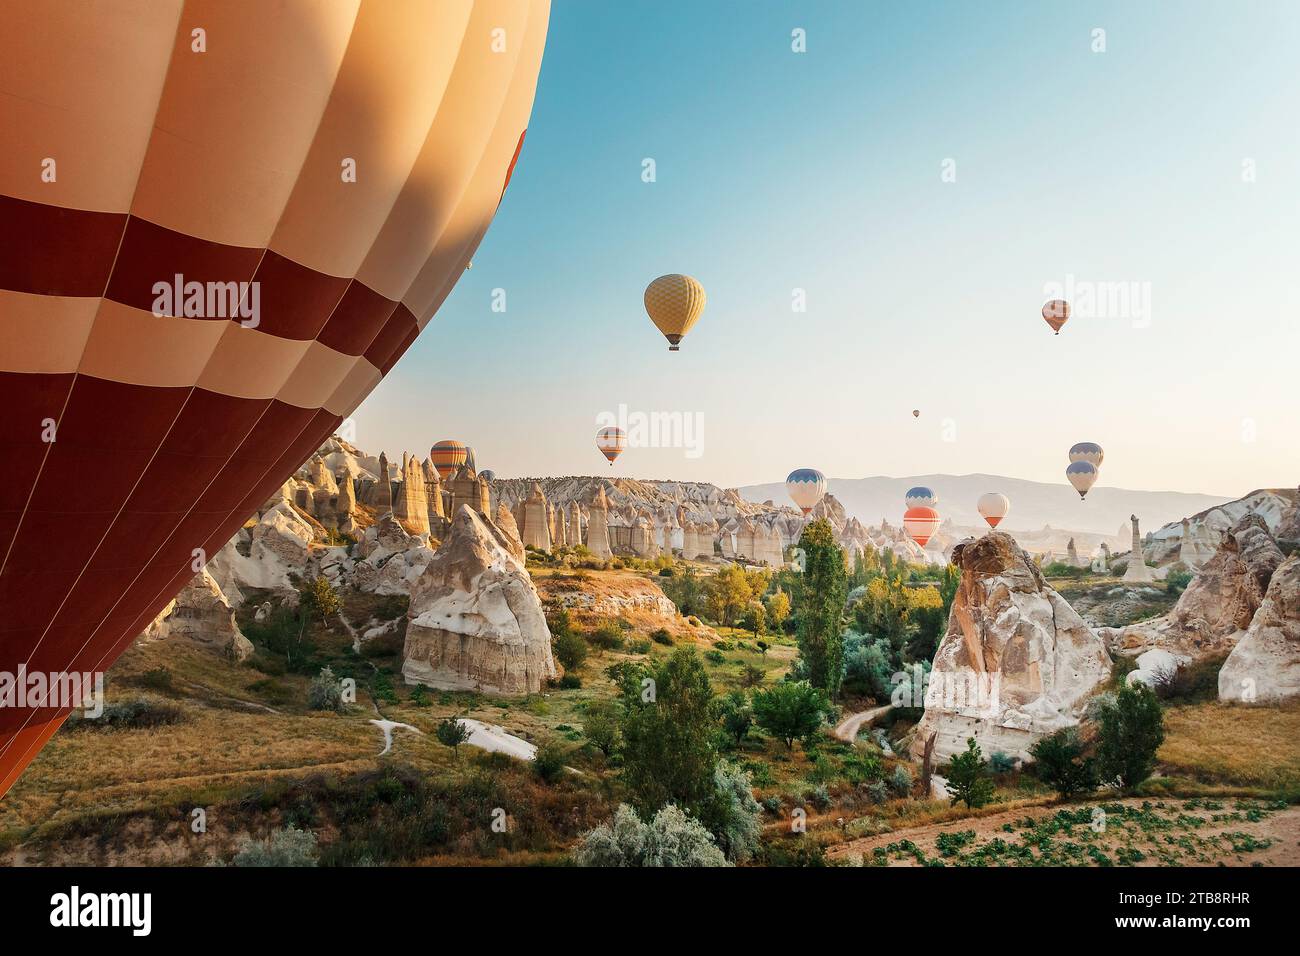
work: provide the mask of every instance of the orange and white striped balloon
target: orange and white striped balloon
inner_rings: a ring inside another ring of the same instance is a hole
[[[596,443],[598,448],[608,461],[611,467],[627,446],[627,437],[624,430],[615,426],[601,428],[596,435]]]
[[[942,520],[939,514],[934,508],[925,506],[914,506],[905,512],[903,523],[905,531],[914,542],[923,548],[938,529]]]

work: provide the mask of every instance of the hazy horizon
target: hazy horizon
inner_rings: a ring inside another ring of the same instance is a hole
[[[1300,203],[1300,181],[1288,171],[1300,138],[1293,116],[1300,88],[1290,52],[1300,38],[1300,6],[1255,3],[1226,18],[1212,4],[1186,3],[1173,12],[1111,3],[1079,8],[924,3],[901,8],[756,8],[736,19],[725,6],[633,0],[615,5],[577,1],[555,5],[530,129],[510,188],[482,247],[431,326],[355,415],[357,443],[367,450],[422,453],[442,437],[473,444],[480,466],[505,475],[657,475],[734,487],[780,480],[798,466],[833,475],[1001,474],[1061,484],[1070,444],[1089,439],[1106,448],[1099,487],[1239,496],[1259,487],[1294,487],[1300,476],[1290,385],[1300,293],[1291,279],[1300,249],[1292,212]],[[641,308],[647,281],[674,270],[696,275],[710,295],[703,319],[673,354]],[[617,417],[621,404],[630,413],[676,413],[698,433],[691,447],[632,447],[608,470],[592,440],[602,413]],[[1077,313],[1056,337],[1038,314],[1053,284],[1065,287]],[[806,30],[807,53],[791,52],[792,29]],[[644,158],[656,160],[656,182],[641,181]],[[505,290],[506,312],[492,312],[494,290]]]

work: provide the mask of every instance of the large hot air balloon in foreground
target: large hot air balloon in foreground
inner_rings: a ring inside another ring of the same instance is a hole
[[[977,509],[992,529],[996,527],[1009,511],[1010,505],[1009,499],[1003,494],[995,492],[989,492],[978,498]]]
[[[917,486],[909,489],[905,495],[905,503],[910,507],[920,506],[933,508],[937,506],[939,500],[937,494],[927,487],[923,486]]]
[[[1090,463],[1099,469],[1103,463],[1104,452],[1100,445],[1093,442],[1080,442],[1071,447],[1069,453],[1070,462],[1085,461]]]
[[[694,277],[678,274],[668,274],[653,280],[644,291],[644,306],[653,323],[668,340],[670,351],[678,351],[682,338],[689,332],[701,315],[706,305],[706,294],[701,284]]]
[[[1079,494],[1081,499],[1085,498],[1087,493],[1096,481],[1099,474],[1097,467],[1088,461],[1075,461],[1066,468],[1066,478]]]
[[[596,445],[612,467],[615,461],[626,447],[627,443],[627,437],[625,431],[619,427],[609,426],[599,430],[596,435]]]
[[[786,489],[791,499],[804,515],[808,515],[826,493],[827,484],[825,476],[815,469],[802,468],[791,471],[786,480]]]
[[[0,46],[0,441],[0,671],[57,674],[102,672],[384,377],[440,308],[489,226],[519,154],[547,32],[549,0],[286,2],[251,0],[153,0],[147,3],[6,3]],[[55,732],[74,704],[55,698],[0,709],[0,795]],[[202,27],[206,52],[190,49]]]
[[[1068,302],[1060,299],[1053,299],[1043,304],[1041,312],[1043,318],[1053,330],[1055,334],[1059,335],[1059,331],[1070,318],[1071,310]]]
[[[450,478],[461,468],[468,464],[470,453],[469,448],[461,441],[445,439],[436,443],[430,450],[430,459],[439,476],[443,480]]]
[[[924,548],[932,536],[938,529],[942,520],[938,512],[934,508],[926,506],[915,506],[910,508],[905,512],[903,521],[904,529],[910,538],[919,546]]]

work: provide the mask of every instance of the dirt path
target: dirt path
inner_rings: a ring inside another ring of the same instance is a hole
[[[833,734],[839,740],[850,743],[854,742],[863,726],[868,726],[892,708],[892,704],[849,715],[835,727]]]
[[[1119,803],[1139,809],[1144,803],[1163,803],[1171,809],[1168,815],[1182,814],[1199,817],[1208,822],[1192,831],[1170,831],[1179,834],[1190,832],[1201,841],[1228,833],[1245,834],[1255,839],[1272,841],[1267,848],[1241,853],[1226,849],[1216,853],[1212,864],[1292,866],[1300,865],[1300,807],[1292,806],[1268,813],[1257,821],[1210,822],[1215,811],[1185,808],[1187,801],[1171,797],[1160,801],[1141,798],[1128,798],[1123,800],[1067,805],[1072,810],[1107,803]],[[870,860],[875,849],[906,840],[911,841],[929,857],[943,859],[935,843],[940,835],[974,830],[975,836],[967,845],[971,850],[996,838],[1015,843],[1021,830],[1017,827],[1014,834],[1003,828],[1029,818],[1037,821],[1052,817],[1063,806],[1052,804],[899,829],[886,833],[858,839],[827,848],[827,856],[832,859],[861,857]],[[1141,841],[1128,840],[1123,827],[1114,829],[1116,839],[1099,839],[1097,844],[1109,853],[1126,843],[1145,848]],[[889,866],[915,866],[919,863],[910,855],[899,859],[889,859]],[[1223,807],[1218,813],[1231,813],[1235,810],[1236,798],[1218,798]],[[1138,866],[1159,866],[1165,864],[1149,851]]]

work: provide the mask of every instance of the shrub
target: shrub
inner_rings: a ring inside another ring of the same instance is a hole
[[[725,663],[725,657],[721,651],[716,649],[710,649],[703,654],[704,658],[715,665],[721,665]]]
[[[1054,788],[1064,801],[1077,793],[1089,791],[1095,788],[1097,783],[1095,764],[1092,758],[1085,756],[1083,745],[1076,728],[1067,727],[1041,739],[1032,746],[1030,753],[1034,757],[1036,774],[1045,783]]]
[[[559,744],[553,741],[544,741],[537,749],[533,764],[534,771],[540,779],[548,783],[552,783],[560,778],[564,774],[566,754]]]
[[[822,812],[829,809],[832,804],[832,800],[826,785],[818,785],[806,793],[806,801]]]
[[[301,830],[291,825],[274,832],[267,839],[259,841],[248,839],[243,842],[230,863],[237,867],[313,867],[317,865],[317,838],[313,832]]]
[[[629,645],[629,650],[635,654],[647,654],[651,651],[652,645],[651,641],[647,638],[633,640]]]
[[[889,780],[890,788],[900,797],[909,797],[912,791],[914,781],[911,772],[905,767],[901,765],[896,766]]]
[[[648,823],[644,822],[630,806],[620,804],[611,823],[599,826],[586,833],[574,853],[574,860],[579,866],[594,867],[720,867],[729,865],[723,852],[715,845],[713,835],[699,822],[671,804],[659,810]]]
[[[674,646],[675,642],[670,632],[664,628],[659,628],[651,632],[650,639],[655,643],[669,647]]]
[[[950,763],[947,777],[949,790],[952,795],[950,805],[954,806],[959,802],[964,802],[968,810],[983,806],[991,800],[994,792],[994,786],[988,775],[988,771],[974,737],[967,740],[967,750],[953,757]]]
[[[888,784],[883,780],[877,780],[867,785],[867,790],[868,794],[873,801],[878,804],[883,804],[889,799],[890,793]]]
[[[703,822],[716,838],[718,846],[729,860],[736,863],[745,862],[758,851],[760,840],[760,807],[753,795],[750,774],[726,761],[719,761],[714,771],[715,798],[707,805],[703,815]]]
[[[443,719],[438,725],[435,732],[436,739],[444,745],[452,748],[454,755],[458,756],[458,748],[470,738],[472,730],[453,714]]]
[[[170,670],[164,666],[144,672],[139,679],[139,683],[143,686],[162,691],[171,691],[173,687],[173,676]]]
[[[588,653],[588,646],[581,636],[567,630],[557,632],[553,642],[553,649],[556,658],[567,671],[577,670],[584,662]]]
[[[145,729],[179,723],[185,716],[179,705],[142,697],[104,704],[99,718],[86,718],[81,711],[75,711],[69,719],[69,725],[73,727],[101,729]]]
[[[1017,759],[1001,751],[995,751],[990,758],[990,768],[992,773],[996,775],[1008,774],[1012,772],[1016,769]]]
[[[789,750],[797,738],[806,742],[816,734],[832,707],[824,692],[813,687],[806,681],[782,681],[765,690],[754,693],[752,705],[756,721],[761,728],[784,742]]]
[[[753,714],[745,695],[737,690],[725,696],[715,698],[710,706],[722,725],[722,729],[733,742],[735,746],[739,747],[753,723]]]
[[[324,667],[310,683],[308,690],[308,707],[312,710],[328,710],[340,713],[344,708],[341,684],[330,667]]]
[[[430,706],[432,702],[429,698],[425,686],[421,684],[416,684],[409,694],[409,702],[411,706],[423,708]]]
[[[620,740],[620,734],[617,718],[617,710],[612,703],[605,701],[591,703],[588,707],[583,722],[583,731],[588,740],[607,757],[616,750]]]
[[[601,652],[620,649],[624,646],[625,640],[622,629],[616,624],[611,622],[606,622],[595,628],[588,636],[588,641]]]
[[[561,676],[558,682],[558,687],[565,690],[580,689],[582,686],[582,680],[578,675],[571,672],[567,672]]]
[[[1166,591],[1172,595],[1181,595],[1192,580],[1194,576],[1192,572],[1185,568],[1173,568],[1168,573],[1166,579]]]
[[[1164,740],[1163,715],[1155,693],[1143,684],[1139,683],[1120,689],[1113,697],[1101,699],[1097,707],[1099,728],[1097,762],[1099,777],[1103,782],[1115,782],[1125,789],[1132,789],[1149,777],[1155,767],[1157,751]]]

